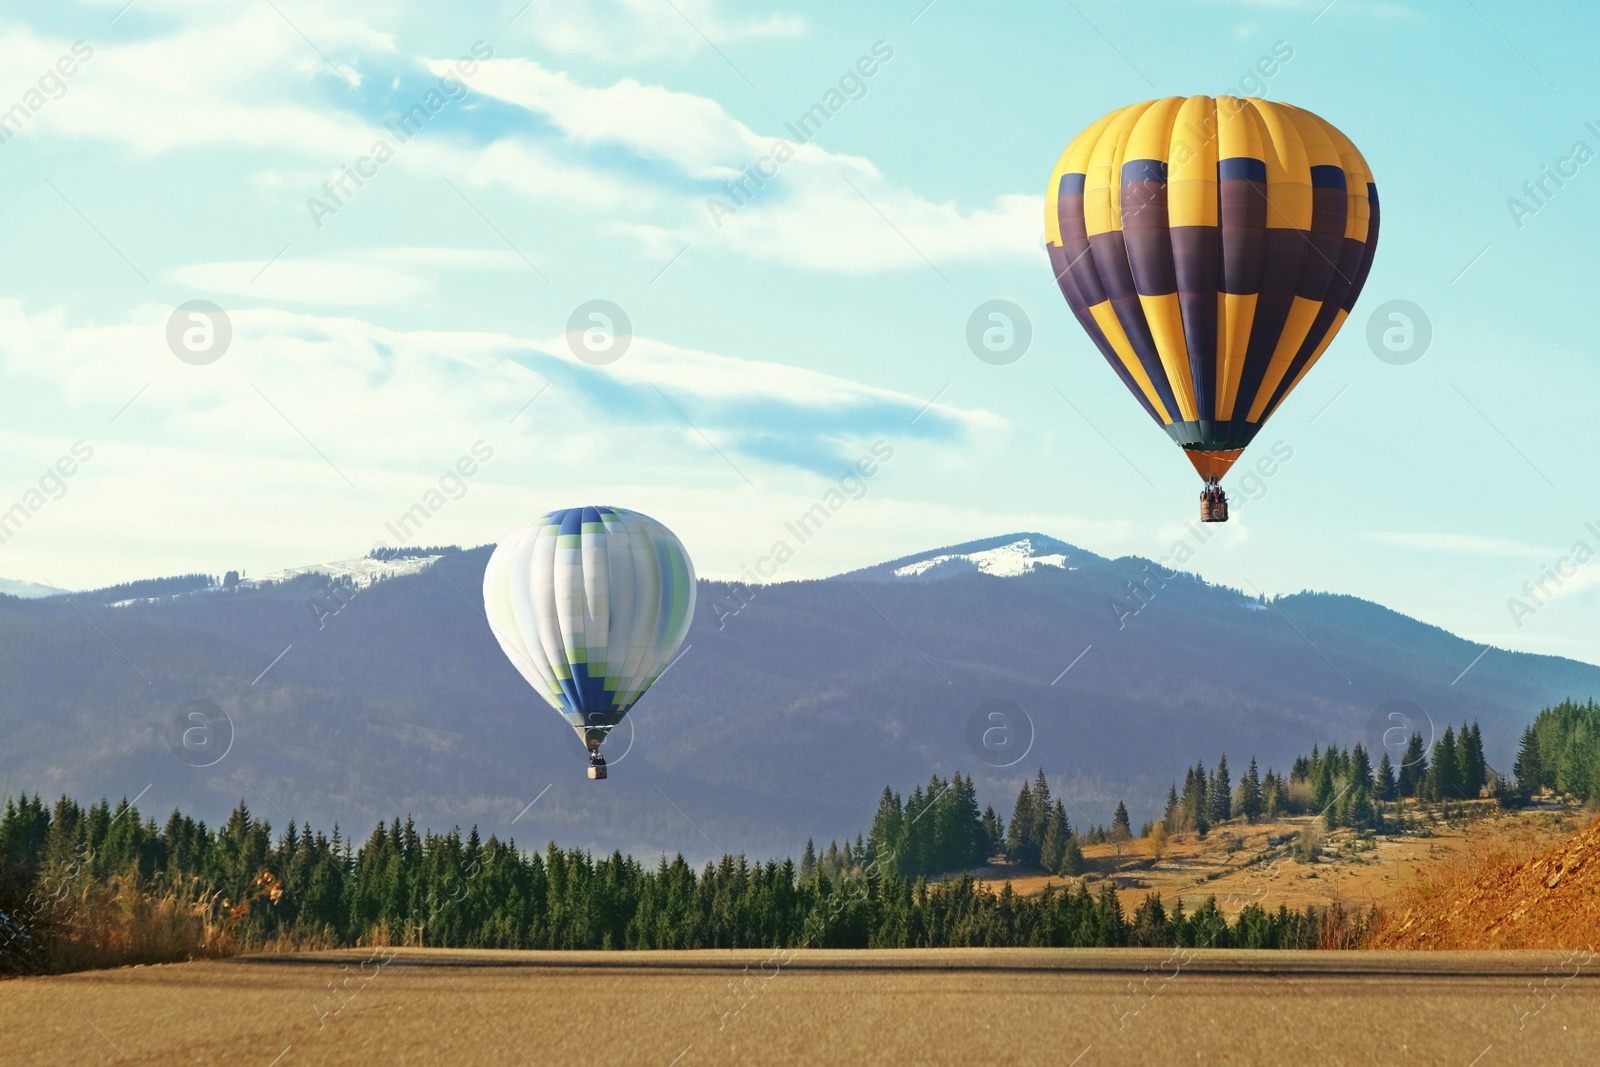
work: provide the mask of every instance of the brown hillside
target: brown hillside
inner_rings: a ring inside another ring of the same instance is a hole
[[[1390,909],[1373,947],[1419,949],[1567,949],[1600,947],[1600,823],[1599,819],[1567,841],[1531,859],[1493,850],[1466,863],[1447,864],[1422,874],[1423,882],[1409,893],[1410,899]]]

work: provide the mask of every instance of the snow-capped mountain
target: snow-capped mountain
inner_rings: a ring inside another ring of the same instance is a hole
[[[916,556],[905,557],[846,575],[847,578],[880,581],[944,579],[966,574],[981,574],[1003,578],[1020,577],[1041,568],[1071,571],[1076,570],[1079,559],[1100,558],[1055,539],[1036,533],[1006,535],[950,547]]]
[[[1068,569],[1066,553],[1035,554],[1031,539],[1023,539],[992,549],[968,553],[941,554],[896,568],[893,572],[896,577],[923,577],[938,568],[958,570],[975,569],[982,573],[1002,577],[1013,577],[1027,573],[1039,566],[1052,566]]]
[[[39,598],[57,595],[71,591],[33,582],[4,579],[0,579],[0,595],[5,595],[28,599]]]

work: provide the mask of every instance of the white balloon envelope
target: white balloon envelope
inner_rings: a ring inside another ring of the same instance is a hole
[[[552,511],[518,528],[500,542],[486,567],[482,592],[489,624],[504,653],[537,693],[573,726],[591,754],[591,777],[604,777],[604,761],[598,755],[600,744],[667,667],[684,640],[692,620],[696,591],[694,567],[680,540],[660,522],[636,512],[610,507],[582,507]]]

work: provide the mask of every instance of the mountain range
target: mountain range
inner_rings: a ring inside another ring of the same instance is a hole
[[[159,822],[174,807],[214,822],[241,801],[279,829],[290,818],[364,837],[376,820],[411,814],[422,827],[474,826],[537,848],[547,840],[639,855],[798,854],[807,838],[852,837],[867,826],[885,784],[903,792],[934,774],[973,773],[980,797],[1006,816],[1021,781],[1042,767],[1076,823],[1105,823],[1120,798],[1138,821],[1151,817],[1186,767],[1227,754],[1238,774],[1251,757],[1281,769],[1314,744],[1377,746],[1477,719],[1491,764],[1508,769],[1520,730],[1544,704],[1600,694],[1600,668],[1568,659],[1488,649],[1365,600],[1324,593],[1258,598],[1134,557],[1108,559],[1034,532],[931,550],[832,578],[752,586],[704,580],[685,649],[607,744],[611,778],[589,782],[577,737],[523,682],[495,645],[481,607],[480,580],[492,546],[314,566],[251,579],[192,575],[36,599],[0,595],[0,770],[12,791],[133,799]]]

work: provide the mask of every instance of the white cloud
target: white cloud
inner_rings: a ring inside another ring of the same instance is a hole
[[[395,469],[436,456],[509,421],[527,400],[553,381],[552,397],[538,408],[543,461],[584,471],[705,462],[705,435],[738,454],[739,465],[755,473],[787,461],[761,447],[776,434],[795,454],[789,463],[840,452],[853,436],[909,424],[925,399],[803,368],[682,348],[650,337],[635,336],[623,360],[601,370],[577,360],[562,337],[533,339],[489,332],[391,329],[354,317],[307,314],[257,307],[230,310],[233,344],[221,359],[203,368],[179,362],[165,346],[170,307],[143,305],[118,324],[70,325],[59,310],[30,313],[17,300],[0,300],[0,371],[57,389],[69,406],[113,414],[146,384],[124,425],[155,419],[162,439],[206,451],[228,446],[298,456],[310,438],[342,468]],[[1007,423],[989,412],[940,403],[926,409],[916,429],[936,447],[967,451],[1010,432]],[[355,264],[312,264],[336,269],[334,277],[290,271],[300,285],[343,284],[338,275]],[[212,265],[224,281],[248,281],[245,264]],[[513,433],[525,437],[535,422],[523,421]]]
[[[112,324],[78,324],[57,310],[30,312],[17,300],[0,300],[0,388],[53,393],[62,424],[85,427],[95,454],[62,501],[50,503],[6,549],[6,575],[81,587],[155,572],[246,567],[255,572],[356,555],[384,535],[383,522],[406,511],[474,441],[486,441],[496,453],[465,498],[446,507],[419,536],[430,543],[489,542],[531,513],[574,500],[607,500],[648,511],[694,540],[704,574],[733,576],[839,477],[815,466],[804,470],[761,451],[760,424],[772,412],[803,427],[793,439],[846,465],[882,436],[900,456],[782,575],[810,578],[878,560],[886,536],[920,548],[995,533],[996,524],[1111,537],[1122,525],[940,506],[895,499],[895,471],[956,470],[980,464],[1010,427],[990,412],[938,403],[920,415],[914,431],[942,421],[949,433],[914,438],[910,420],[926,399],[795,366],[719,355],[636,336],[624,359],[602,370],[577,361],[559,338],[539,339],[484,332],[391,329],[356,317],[304,314],[259,307],[232,310],[233,347],[208,367],[180,363],[165,347],[168,308],[151,304]],[[18,485],[31,479],[66,446],[59,439],[0,437],[0,469]],[[104,542],[107,516],[115,516],[115,545]],[[695,421],[688,426],[661,394]]]
[[[398,303],[428,290],[427,282],[385,265],[371,263],[299,260],[279,260],[275,262],[241,261],[196,264],[175,269],[171,274],[179,282],[209,292],[292,304],[348,307]]]
[[[1034,195],[1004,195],[978,207],[930,201],[895,183],[870,160],[800,143],[767,186],[740,205],[722,187],[792,134],[783,129],[759,133],[733,117],[714,99],[626,79],[596,87],[522,57],[485,61],[469,80],[471,89],[542,117],[560,133],[556,139],[510,127],[483,143],[423,135],[397,146],[392,167],[478,189],[501,184],[536,202],[590,213],[600,225],[635,233],[653,254],[662,255],[665,234],[723,248],[754,258],[851,273],[1001,256],[1038,256],[1039,204]],[[441,75],[452,61],[403,56],[391,37],[347,19],[296,10],[290,13],[315,48],[269,6],[228,12],[160,36],[98,46],[69,84],[69,91],[30,119],[23,134],[111,140],[144,157],[198,146],[235,145],[280,156],[246,179],[274,204],[325,195],[305,164],[351,163],[369,152],[379,137],[393,141],[380,122],[324,102],[334,65],[359,70],[418,61]],[[0,69],[40,70],[71,46],[18,29],[0,35]],[[658,167],[613,167],[590,157],[592,146],[618,147]],[[738,211],[717,225],[706,198],[715,192]],[[875,77],[893,78],[893,63],[886,60]]]
[[[1592,563],[1581,567],[1569,577],[1564,579],[1560,587],[1549,587],[1555,590],[1549,598],[1552,600],[1565,598],[1594,589],[1600,589],[1600,566]]]
[[[520,270],[528,268],[523,256],[514,251],[442,247],[382,247],[361,250],[360,256],[378,262],[484,270]]]
[[[233,261],[186,265],[170,272],[174,280],[207,292],[296,305],[352,307],[398,304],[435,287],[431,276],[447,270],[496,271],[527,269],[529,261],[517,252],[453,247],[376,247],[353,250],[343,259],[301,260],[294,259]]]
[[[760,134],[728,114],[716,100],[624,79],[608,87],[591,87],[523,58],[487,61],[473,83],[477,90],[546,117],[576,143],[617,145],[709,183],[706,196],[659,195],[678,220],[672,228],[689,243],[706,239],[753,258],[776,260],[810,268],[854,273],[974,258],[1039,255],[1038,240],[1042,225],[1039,197],[1021,194],[1001,195],[988,207],[964,209],[953,203],[935,203],[893,184],[870,160],[795,141],[789,130]],[[530,180],[524,147],[501,143],[483,152],[471,173],[475,183],[502,181],[535,195],[548,195],[551,182]],[[776,176],[736,194],[722,186],[758,163]],[[640,225],[639,235],[656,248],[663,228],[654,222]],[[882,66],[876,77],[891,77],[892,61]],[[778,162],[779,143],[793,158]],[[715,195],[722,209],[714,211],[709,197]]]
[[[804,35],[807,23],[799,16],[777,13],[742,18],[725,15],[716,0],[572,0],[561,4],[535,3],[517,18],[516,25],[527,28],[540,44],[556,52],[613,61],[697,54],[709,42],[714,46],[764,39],[793,39]]]

